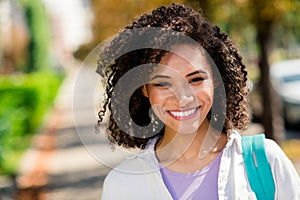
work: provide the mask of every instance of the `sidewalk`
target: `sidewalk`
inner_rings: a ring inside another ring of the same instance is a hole
[[[86,99],[92,95],[87,93],[94,92],[93,88],[95,87],[87,75],[83,77],[85,79],[79,87],[77,87],[78,77],[78,73],[92,73],[87,71],[95,69],[78,69],[80,68],[69,71],[60,91],[53,109],[42,132],[35,137],[32,147],[25,155],[21,165],[21,175],[18,180],[18,183],[25,188],[20,199],[25,200],[33,198],[31,194],[26,193],[26,188],[34,186],[34,188],[41,188],[34,195],[43,200],[92,200],[100,199],[103,180],[109,169],[94,158],[92,154],[87,151],[95,145],[101,145],[98,135],[95,134],[95,125],[97,121],[97,117],[93,113],[95,114],[94,105],[90,105]],[[83,134],[89,137],[89,141],[84,141],[80,138]],[[74,100],[74,87],[76,87],[76,93],[80,95]],[[74,106],[73,101],[77,102]],[[28,195],[28,199],[24,197]]]
[[[105,139],[101,138],[96,134],[94,129],[97,118],[95,111],[95,104],[90,103],[95,94],[95,86],[93,81],[93,77],[89,77],[90,71],[95,69],[81,69],[83,68],[70,71],[61,89],[54,108],[44,129],[41,134],[38,134],[34,140],[32,147],[25,155],[21,167],[21,173],[24,175],[19,177],[18,181],[20,185],[25,187],[36,186],[33,188],[38,188],[35,195],[39,197],[36,200],[40,199],[45,200],[96,200],[100,199],[103,181],[110,168],[105,166],[99,159],[98,153],[105,156],[108,147]],[[107,154],[107,158],[100,157],[104,160],[111,160],[112,163],[120,157],[111,157],[112,154]],[[293,161],[300,175],[300,158]],[[26,191],[20,199],[24,200],[28,199],[33,200],[32,194],[28,194],[28,198],[26,198]],[[74,94],[74,86],[76,86],[75,97]],[[78,78],[79,69],[81,74]],[[81,75],[86,73],[86,77]]]

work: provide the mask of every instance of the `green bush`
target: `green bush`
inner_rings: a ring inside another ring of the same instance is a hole
[[[46,71],[40,72],[30,74],[6,76],[0,77],[0,174],[11,174],[16,173],[18,162],[22,154],[29,144],[32,136],[38,129],[42,123],[45,114],[52,104],[63,78],[62,74]]]

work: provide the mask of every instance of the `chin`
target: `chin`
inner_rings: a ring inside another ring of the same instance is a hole
[[[177,126],[176,125],[176,129],[173,125],[174,128],[172,128],[176,133],[181,135],[196,134],[200,126],[200,123],[199,122],[195,122],[193,123],[181,123],[181,125]]]

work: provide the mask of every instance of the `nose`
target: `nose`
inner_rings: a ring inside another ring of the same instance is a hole
[[[178,86],[177,87],[175,90],[175,95],[180,107],[186,107],[195,100],[193,92],[191,87],[187,84],[180,84],[182,85]]]
[[[194,97],[192,96],[183,96],[178,98],[180,98],[179,103],[181,108],[182,107],[187,107],[187,105],[188,105],[194,101]]]

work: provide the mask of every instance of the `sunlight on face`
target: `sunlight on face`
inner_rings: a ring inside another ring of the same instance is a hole
[[[149,100],[154,112],[160,120],[164,122],[166,126],[166,130],[170,130],[184,134],[195,133],[201,125],[209,122],[206,118],[212,106],[214,91],[214,86],[212,68],[203,49],[199,47],[188,45],[177,45],[172,48],[170,52],[163,56],[160,63],[150,75],[150,83],[146,86],[145,93],[149,98]]]

